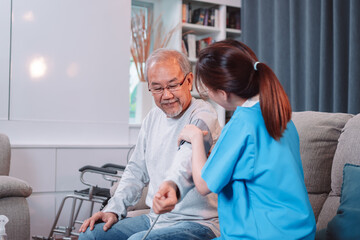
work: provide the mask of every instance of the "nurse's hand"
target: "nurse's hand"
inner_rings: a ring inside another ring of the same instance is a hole
[[[170,181],[166,181],[161,184],[161,185],[153,200],[153,207],[152,205],[153,211],[157,214],[161,214],[172,211],[177,203],[180,196],[179,191],[177,186],[174,182]]]
[[[188,124],[190,125],[186,125],[179,135],[178,140],[178,146],[180,145],[182,140],[191,143],[194,141],[199,140],[203,141],[203,136],[207,135],[208,133],[208,131],[203,131],[196,126],[194,125]]]

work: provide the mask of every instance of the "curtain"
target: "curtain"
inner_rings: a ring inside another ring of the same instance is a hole
[[[242,41],[253,49],[260,61],[269,65],[278,77],[289,97],[293,111],[307,111],[340,112],[356,114],[360,112],[360,0],[242,0]]]

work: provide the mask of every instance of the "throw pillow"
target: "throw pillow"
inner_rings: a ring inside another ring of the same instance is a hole
[[[340,204],[336,215],[328,224],[326,233],[327,239],[335,240],[360,239],[360,176],[360,166],[346,163],[344,166],[343,171],[343,182],[341,191]]]

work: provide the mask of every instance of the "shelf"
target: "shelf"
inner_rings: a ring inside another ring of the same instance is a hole
[[[226,28],[226,32],[228,33],[241,35],[239,34],[241,34],[241,30],[239,29]]]
[[[189,2],[200,2],[201,2],[209,4],[224,5],[234,7],[240,7],[241,5],[241,1],[239,0],[193,0]],[[190,1],[186,1],[188,2]]]
[[[219,33],[221,30],[218,28],[210,26],[205,26],[197,24],[185,23],[183,23],[182,26],[183,33],[190,31],[193,31],[190,33],[199,34],[204,34],[215,33]]]
[[[227,37],[238,37],[240,36],[242,31],[238,29],[236,29],[226,28],[226,31]]]

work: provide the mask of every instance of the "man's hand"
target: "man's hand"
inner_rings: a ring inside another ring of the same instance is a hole
[[[153,200],[153,209],[156,214],[161,214],[172,211],[178,201],[178,188],[176,184],[174,182],[170,181],[166,181],[161,184],[161,185]]]
[[[105,224],[103,228],[104,231],[107,231],[112,225],[118,221],[117,215],[115,213],[107,212],[97,212],[91,217],[85,220],[84,222],[79,229],[79,232],[85,232],[88,227],[90,226],[90,228],[91,232],[94,228],[95,223],[100,220],[104,222],[105,222]]]

